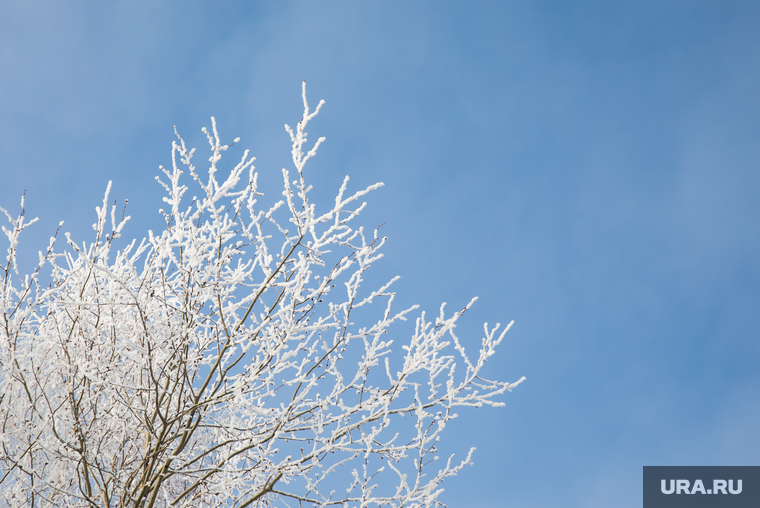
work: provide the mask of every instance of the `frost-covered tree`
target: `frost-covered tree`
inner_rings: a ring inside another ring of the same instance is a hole
[[[391,355],[395,321],[405,320],[417,307],[394,311],[392,281],[368,291],[361,286],[364,274],[379,257],[385,239],[354,225],[365,204],[359,200],[382,183],[350,194],[346,176],[330,209],[321,210],[311,202],[304,167],[325,138],[307,148],[306,126],[324,103],[311,112],[303,92],[304,114],[295,129],[285,126],[292,142],[293,171],[283,170],[283,199],[260,209],[256,174],[248,153],[221,179],[217,175],[221,156],[232,145],[222,144],[213,118],[211,132],[204,130],[211,147],[210,168],[202,176],[193,165],[193,152],[179,136],[172,148],[173,167],[157,179],[166,191],[165,229],[139,242],[120,239],[128,218],[108,207],[110,184],[98,213],[93,241],[77,243],[66,233],[67,249],[56,250],[54,236],[32,273],[24,275],[17,262],[18,235],[34,221],[25,222],[23,209],[17,218],[6,212],[7,261],[2,270],[0,353],[0,502],[3,506],[98,507],[399,506],[438,506],[442,480],[469,465],[472,451],[463,459],[439,458],[439,437],[459,406],[503,405],[496,397],[519,384],[484,379],[479,374],[508,329],[486,325],[478,353],[469,357],[454,331],[459,318],[473,302],[453,314],[419,315],[411,337],[400,346],[404,354]],[[199,196],[188,200],[182,173],[190,173]]]

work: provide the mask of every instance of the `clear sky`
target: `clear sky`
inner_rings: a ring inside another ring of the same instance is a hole
[[[435,311],[442,300],[457,308],[479,295],[459,332],[474,349],[480,342],[483,321],[517,322],[488,368],[494,378],[528,380],[505,398],[506,408],[465,411],[449,429],[443,449],[461,452],[470,443],[478,447],[473,466],[446,484],[443,500],[453,507],[639,507],[643,465],[760,465],[760,437],[760,4],[756,2],[648,1],[631,2],[395,1],[272,2],[256,1],[74,1],[0,0],[0,205],[13,210],[26,189],[28,215],[41,217],[26,238],[30,254],[43,247],[61,219],[76,239],[85,240],[108,181],[114,180],[113,197],[129,200],[133,220],[126,233],[140,237],[159,224],[161,189],[153,180],[159,164],[169,165],[174,124],[204,155],[202,128],[215,115],[222,135],[254,150],[262,180],[277,180],[289,157],[289,141],[282,127],[300,118],[300,81],[306,80],[310,99],[328,102],[309,132],[328,137],[311,169],[316,192],[328,199],[348,173],[356,189],[379,180],[387,185],[372,195],[363,223],[372,228],[381,222],[389,241],[385,259],[376,268],[377,281],[399,273],[399,299]]]

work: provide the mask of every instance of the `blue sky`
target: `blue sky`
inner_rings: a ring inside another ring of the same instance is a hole
[[[474,296],[481,297],[460,330],[475,348],[485,321],[517,321],[488,372],[504,380],[529,379],[505,399],[507,407],[464,412],[448,431],[450,451],[477,445],[475,465],[447,484],[443,499],[451,506],[516,507],[640,507],[642,465],[757,465],[760,452],[760,345],[757,319],[760,293],[760,4],[751,2],[457,2],[451,1],[353,2],[53,2],[1,0],[0,11],[0,205],[14,210],[26,189],[28,214],[41,219],[26,237],[30,254],[43,246],[61,219],[75,238],[85,239],[108,180],[114,180],[113,197],[129,200],[133,220],[127,234],[141,237],[159,224],[160,188],[153,180],[159,164],[169,165],[173,126],[203,151],[202,127],[215,115],[222,135],[253,149],[262,179],[275,181],[289,157],[289,142],[282,126],[300,118],[300,82],[306,79],[309,98],[328,102],[310,132],[328,137],[312,167],[315,191],[328,198],[348,173],[356,189],[381,180],[387,185],[372,196],[363,223],[373,227],[381,222],[389,241],[376,281],[399,273],[399,299],[434,311],[442,300],[457,308]]]

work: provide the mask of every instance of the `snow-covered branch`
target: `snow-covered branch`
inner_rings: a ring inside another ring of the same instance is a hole
[[[358,506],[422,507],[440,505],[441,483],[471,463],[472,449],[464,459],[439,458],[440,437],[459,406],[503,405],[498,396],[520,384],[484,379],[482,370],[509,328],[485,326],[481,347],[472,357],[454,331],[468,307],[447,315],[444,306],[432,322],[424,312],[418,315],[411,340],[401,346],[401,357],[391,351],[399,321],[406,321],[418,308],[394,309],[393,279],[373,290],[363,287],[364,275],[379,258],[386,239],[355,224],[365,204],[360,200],[382,183],[350,193],[346,176],[330,209],[317,211],[304,169],[325,138],[308,145],[306,128],[324,103],[311,112],[303,88],[304,114],[294,130],[287,126],[296,177],[283,168],[283,199],[261,209],[254,159],[246,152],[221,179],[223,155],[238,139],[223,145],[214,118],[211,131],[204,130],[212,152],[208,172],[202,176],[191,163],[194,152],[179,135],[172,146],[172,167],[157,179],[166,191],[165,230],[115,248],[129,217],[117,218],[115,207],[108,208],[109,184],[96,218],[94,242],[77,243],[67,234],[67,249],[56,252],[54,236],[32,273],[22,276],[16,260],[19,236],[33,221],[25,222],[23,209],[17,218],[3,209],[10,225],[2,227],[9,245],[0,280],[0,503],[8,506],[135,507]],[[199,197],[187,200],[186,172],[200,189]]]

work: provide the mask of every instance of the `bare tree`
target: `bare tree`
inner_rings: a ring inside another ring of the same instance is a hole
[[[307,151],[306,127],[324,103],[311,113],[303,91],[304,115],[294,130],[286,126],[292,142],[293,173],[283,169],[284,199],[265,209],[258,208],[257,176],[247,150],[224,179],[217,179],[218,162],[231,145],[221,144],[214,119],[207,135],[212,154],[207,175],[197,173],[192,161],[193,152],[179,136],[172,149],[173,167],[157,179],[166,191],[165,231],[115,247],[129,218],[108,207],[110,184],[97,214],[94,242],[77,243],[66,233],[68,249],[56,252],[54,236],[33,272],[24,276],[17,263],[18,238],[27,225],[23,212],[15,218],[9,214],[7,261],[2,270],[2,325],[0,353],[0,497],[7,506],[115,507],[382,506],[440,506],[441,481],[470,463],[470,458],[438,460],[438,437],[459,406],[503,405],[495,397],[519,384],[482,379],[479,373],[509,328],[485,326],[479,353],[470,358],[454,332],[457,321],[473,302],[451,315],[418,316],[411,340],[402,347],[404,355],[392,356],[389,329],[416,309],[392,310],[394,279],[373,291],[362,290],[363,275],[378,258],[385,239],[352,225],[366,204],[359,201],[380,183],[349,195],[346,176],[329,211],[319,211],[311,201],[303,167],[325,139],[321,138]],[[200,189],[199,196],[186,200],[182,172],[188,172]]]

